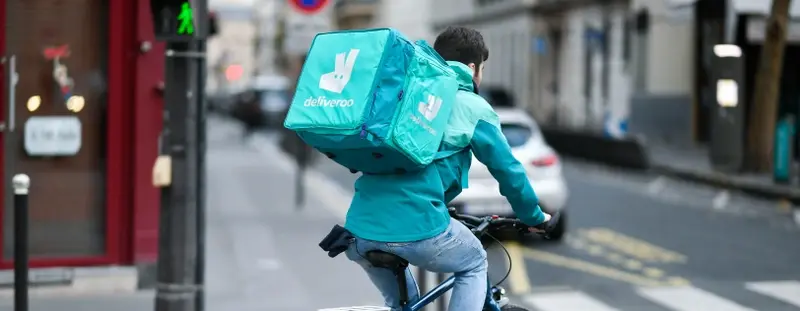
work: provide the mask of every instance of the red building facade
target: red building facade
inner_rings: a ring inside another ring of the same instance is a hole
[[[162,125],[163,45],[154,41],[148,1],[128,0],[0,0],[0,16],[4,30],[0,35],[0,50],[3,56],[0,95],[1,142],[4,146],[0,156],[2,164],[2,212],[0,216],[0,269],[12,268],[13,209],[10,203],[10,180],[14,173],[27,173],[31,179],[30,206],[30,251],[31,267],[114,265],[154,266],[157,254],[159,191],[151,185],[151,169],[158,152],[158,138]],[[48,146],[36,132],[49,130],[28,124],[31,119],[49,120],[54,116],[79,120],[79,139],[58,137],[81,145],[77,152],[69,155],[47,156],[36,152],[32,146]],[[16,68],[17,78],[14,86],[9,71],[13,63]],[[67,84],[55,73],[66,67]]]

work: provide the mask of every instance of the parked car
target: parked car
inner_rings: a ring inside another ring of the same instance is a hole
[[[277,75],[264,75],[255,78],[250,89],[256,92],[262,113],[265,119],[264,123],[267,127],[275,129],[281,127],[290,104],[291,100],[291,94],[289,94],[290,83],[288,77]]]
[[[511,107],[503,107],[495,106],[495,110],[499,116],[502,131],[511,147],[513,155],[522,163],[526,170],[528,178],[540,200],[540,205],[543,210],[549,213],[561,211],[562,215],[556,229],[551,235],[552,240],[560,240],[566,230],[566,218],[565,209],[568,197],[567,185],[562,174],[562,167],[557,153],[545,141],[535,121],[522,109]],[[469,175],[468,186],[451,204],[463,213],[479,216],[493,215],[508,216],[513,216],[514,213],[507,201],[500,193],[498,184],[484,165],[473,158]]]
[[[232,108],[234,101],[234,96],[231,94],[223,93],[215,93],[207,95],[207,102],[209,111],[221,114],[228,115],[231,113]]]

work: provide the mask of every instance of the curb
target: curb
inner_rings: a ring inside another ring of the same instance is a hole
[[[800,205],[800,189],[794,189],[788,186],[770,185],[766,185],[742,180],[738,180],[721,173],[706,172],[702,172],[686,169],[682,169],[660,165],[652,164],[651,171],[664,175],[695,182],[702,183],[722,188],[738,190],[748,194],[764,198],[778,200],[785,200],[790,202],[795,205]]]
[[[639,170],[647,170],[650,166],[650,158],[644,145],[638,138],[633,137],[621,139],[608,138],[601,134],[593,132],[578,131],[569,129],[542,127],[541,131],[547,143],[561,155],[573,157],[621,168]]]
[[[649,172],[732,190],[738,190],[747,194],[763,198],[790,202],[794,205],[800,206],[800,188],[788,186],[763,184],[742,179],[716,172],[710,172],[679,168],[655,163],[651,159],[644,141],[635,137],[620,139],[608,138],[596,133],[577,131],[568,129],[543,127],[542,132],[546,140],[556,151],[565,156],[623,169],[642,172]]]
[[[111,266],[111,267],[67,268],[55,268],[31,269],[29,277],[30,283],[29,292],[32,297],[40,297],[94,295],[130,293],[138,292],[138,270],[134,267]],[[14,293],[13,286],[13,271],[0,271],[0,298],[12,298]]]

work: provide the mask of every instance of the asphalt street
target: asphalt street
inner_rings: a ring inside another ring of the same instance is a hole
[[[561,310],[699,311],[704,310],[727,311],[796,311],[800,309],[800,231],[791,216],[791,206],[785,203],[763,200],[739,193],[645,173],[624,171],[569,159],[562,159],[571,196],[568,204],[569,232],[562,242],[506,242],[513,264],[510,276],[504,283],[516,303],[540,311]],[[321,156],[307,176],[307,183],[322,200],[340,202],[337,206],[346,205],[356,175]],[[507,271],[508,261],[501,248],[495,246],[490,249],[490,279],[499,280]],[[260,135],[263,144],[276,140],[273,133]],[[327,189],[323,194],[315,190]]]

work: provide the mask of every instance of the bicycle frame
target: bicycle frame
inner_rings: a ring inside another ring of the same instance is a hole
[[[454,285],[454,280],[455,276],[450,276],[450,277],[422,296],[418,300],[409,302],[402,310],[405,311],[418,311],[430,304],[438,298],[442,297],[445,293],[452,289]],[[491,284],[487,282],[487,292],[484,305],[484,310],[489,311],[501,311],[500,306],[492,299],[493,288]]]

